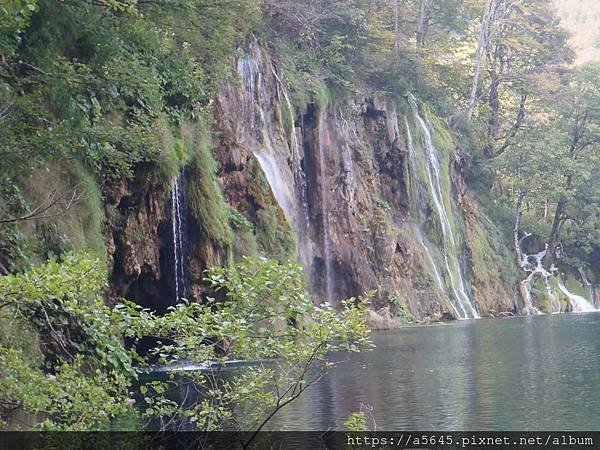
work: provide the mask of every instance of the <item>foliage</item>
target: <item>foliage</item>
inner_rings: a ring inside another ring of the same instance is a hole
[[[318,307],[311,302],[304,288],[302,271],[296,263],[281,264],[263,259],[255,260],[246,258],[233,269],[214,268],[207,273],[207,281],[215,291],[226,295],[224,300],[209,299],[208,304],[183,303],[172,308],[166,315],[159,317],[132,304],[122,305],[116,310],[124,315],[122,326],[129,337],[155,336],[170,342],[156,348],[155,353],[161,363],[175,366],[182,361],[205,365],[214,369],[186,375],[202,400],[187,408],[168,397],[176,381],[152,382],[142,387],[142,391],[157,394],[144,400],[151,409],[145,410],[148,417],[168,417],[167,425],[174,428],[183,421],[192,423],[200,428],[209,430],[227,428],[259,429],[277,411],[296,398],[311,384],[319,380],[330,365],[325,359],[329,351],[357,351],[368,343],[366,324],[366,299],[349,299],[339,313],[326,304]],[[225,377],[221,369],[228,359],[256,361],[253,365]]]
[[[112,324],[112,313],[105,305],[99,291],[105,287],[106,272],[98,259],[68,255],[62,263],[51,260],[47,264],[33,268],[25,274],[0,277],[0,320],[3,330],[11,330],[14,326],[26,328],[19,336],[2,333],[0,343],[0,415],[16,409],[40,417],[33,427],[52,430],[73,430],[108,429],[111,421],[128,410],[128,385],[137,376],[132,366],[132,354],[121,345],[119,330]],[[32,348],[30,343],[38,341],[38,349]]]
[[[242,214],[235,208],[230,206],[228,210],[229,212],[229,220],[233,229],[240,231],[252,232],[254,229],[254,225]]]
[[[32,14],[38,11],[39,7],[37,0],[7,0],[0,5],[0,55],[7,56],[11,54],[19,43],[21,39],[21,33],[27,28]]]
[[[82,166],[101,187],[143,173],[170,180],[177,146],[164,146],[163,135],[177,135],[177,128],[185,121],[210,121],[212,99],[224,78],[229,75],[229,58],[258,18],[258,2],[254,0],[232,0],[218,5],[211,1],[190,0],[138,2],[134,0],[57,1],[45,0],[11,0],[0,5],[0,121],[3,131],[0,137],[0,178],[7,189],[0,192],[0,207],[7,216],[36,207],[33,199],[26,195],[30,178],[58,161],[56,169]],[[12,267],[22,267],[35,252],[35,245],[28,246],[20,237],[22,227],[14,224],[1,230],[8,248],[1,262]],[[98,189],[89,185],[92,196]]]
[[[247,422],[236,424],[249,430],[260,427],[284,406],[296,398],[330,368],[325,356],[331,351],[358,351],[369,343],[366,325],[366,299],[349,299],[339,313],[327,305],[313,306],[305,290],[301,269],[295,263],[281,264],[274,261],[246,259],[232,269],[214,268],[207,273],[207,281],[221,299],[210,299],[205,304],[182,302],[162,317],[125,300],[112,311],[104,306],[100,294],[105,285],[106,271],[97,259],[67,254],[62,264],[52,260],[21,275],[11,275],[0,278],[0,323],[4,331],[18,324],[26,336],[2,333],[0,343],[0,418],[13,429],[11,410],[31,415],[31,427],[52,430],[107,430],[118,417],[135,415],[131,394],[139,369],[134,369],[133,360],[146,361],[122,345],[121,336],[134,340],[154,335],[160,341],[150,354],[164,364],[176,366],[183,360],[219,370],[193,372],[188,381],[176,380],[143,382],[140,388],[142,400],[137,409],[143,418],[160,418],[165,429],[183,420],[204,429],[223,429],[247,418]],[[177,403],[168,395],[190,383],[200,394],[191,406]],[[231,359],[245,359],[257,363],[231,377],[222,377],[220,367]]]
[[[368,431],[367,426],[367,422],[366,417],[364,412],[355,412],[348,417],[344,422],[344,427],[349,431],[359,432],[363,432]]]
[[[523,193],[526,202],[523,220],[524,231],[532,232],[543,242],[560,242],[563,254],[567,255],[566,261],[570,267],[593,266],[591,258],[600,242],[593,228],[599,217],[598,203],[600,199],[600,192],[593,178],[598,169],[598,154],[600,139],[600,117],[597,106],[598,102],[597,87],[600,80],[600,69],[595,65],[579,67],[567,82],[546,93],[545,116],[539,121],[531,121],[523,140],[513,145],[504,153],[490,164],[498,174],[495,187],[499,200],[508,201],[507,207],[511,207],[515,197]],[[538,151],[540,147],[544,148],[543,152]]]

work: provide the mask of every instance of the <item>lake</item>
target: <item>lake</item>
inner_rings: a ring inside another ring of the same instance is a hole
[[[335,367],[317,384],[311,387],[302,397],[282,411],[269,425],[269,429],[304,430],[343,429],[343,421],[363,404],[371,406],[378,430],[487,430],[491,431],[530,430],[600,430],[600,313],[589,313],[459,321],[445,325],[410,327],[398,331],[374,333],[373,340],[377,347],[371,352],[348,355],[332,355],[333,361],[350,360]]]

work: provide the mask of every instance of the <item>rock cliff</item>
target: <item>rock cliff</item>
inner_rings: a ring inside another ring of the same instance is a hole
[[[234,62],[234,76],[224,84],[215,102],[210,147],[216,163],[216,177],[229,218],[222,226],[231,237],[230,241],[215,239],[208,227],[193,213],[196,208],[211,208],[200,199],[186,209],[185,251],[188,264],[188,297],[199,298],[203,294],[202,271],[208,266],[227,263],[232,258],[259,254],[283,259],[296,256],[305,269],[308,286],[316,301],[338,303],[343,299],[377,289],[374,310],[420,320],[459,318],[453,275],[465,279],[465,292],[481,316],[514,309],[511,282],[503,278],[496,268],[504,263],[501,244],[464,181],[465,157],[442,121],[429,121],[439,153],[443,213],[452,217],[448,222],[453,240],[448,242],[447,230],[438,221],[433,203],[424,187],[420,196],[414,194],[416,166],[410,164],[410,144],[418,152],[425,151],[410,99],[392,99],[364,87],[360,92],[336,98],[332,95],[314,96],[304,105],[294,105],[285,76],[275,59],[254,40]],[[140,173],[135,183],[120,182],[103,188],[108,217],[108,251],[112,265],[112,297],[127,296],[147,306],[160,309],[173,302],[173,244],[169,185]],[[188,164],[182,176],[186,197],[195,197],[195,191],[215,173],[200,175]],[[448,264],[449,242],[455,247],[456,263]],[[426,115],[426,105],[419,104],[420,115]]]

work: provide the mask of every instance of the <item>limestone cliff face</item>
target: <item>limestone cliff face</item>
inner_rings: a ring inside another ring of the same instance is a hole
[[[447,257],[445,274],[441,257],[448,249],[448,230],[452,235],[458,271],[466,281],[465,290],[481,316],[514,309],[510,282],[498,275],[496,268],[504,263],[498,241],[492,238],[491,228],[463,180],[466,161],[457,146],[440,153],[440,178],[443,188],[445,214],[453,217],[448,229],[436,221],[433,200],[415,194],[414,152],[423,151],[424,137],[419,135],[415,119],[420,113],[410,107],[408,99],[394,102],[365,88],[362,93],[341,99],[292,105],[285,81],[285,76],[271,56],[254,41],[245,51],[246,56],[235,60],[235,80],[225,83],[215,101],[212,146],[221,205],[241,216],[253,231],[238,232],[226,219],[209,227],[193,209],[205,209],[204,216],[215,214],[205,195],[196,195],[215,173],[198,173],[194,165],[188,166],[180,176],[181,190],[197,200],[183,209],[186,297],[200,300],[203,292],[202,273],[209,266],[227,264],[232,258],[260,254],[283,259],[297,256],[306,273],[308,286],[316,302],[327,301],[332,303],[376,289],[374,308],[388,315],[412,315],[421,321],[458,317]],[[112,269],[110,298],[125,296],[145,306],[162,310],[175,302],[172,185],[142,168],[131,181],[116,181],[102,187],[107,221],[107,248]],[[422,185],[427,185],[427,176],[420,174]]]
[[[152,171],[137,174],[131,181],[120,180],[103,186],[103,195],[107,220],[106,229],[106,243],[109,265],[111,269],[109,299],[111,303],[120,298],[127,298],[147,307],[160,311],[165,311],[167,307],[176,303],[174,273],[173,238],[171,193],[164,181],[152,175]],[[204,291],[203,272],[208,267],[225,264],[227,260],[226,250],[216,244],[202,229],[189,210],[185,210],[186,220],[186,231],[183,238],[185,253],[187,283],[185,297],[192,299],[200,299]]]
[[[310,103],[302,110],[292,105],[285,84],[285,77],[274,60],[255,41],[236,62],[238,80],[225,84],[217,100],[215,130],[220,137],[215,153],[220,164],[220,176],[225,198],[254,222],[257,201],[255,173],[259,166],[268,181],[274,197],[296,237],[299,261],[304,265],[311,290],[316,300],[333,302],[374,289],[379,290],[375,308],[389,307],[393,312],[402,309],[401,304],[419,319],[450,317],[454,315],[450,295],[435,286],[429,260],[415,233],[410,194],[407,139],[403,116],[410,114],[407,106],[401,114],[396,102],[377,95],[367,89],[360,95],[327,104]],[[445,169],[451,182],[453,199],[464,231],[460,257],[475,305],[482,315],[511,310],[513,303],[508,283],[486,265],[502,264],[476,201],[463,182],[464,158],[457,148]]]

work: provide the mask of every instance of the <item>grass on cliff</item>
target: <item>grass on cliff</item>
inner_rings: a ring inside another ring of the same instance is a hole
[[[196,128],[190,130],[184,137],[185,146],[191,155],[191,159],[186,169],[187,178],[186,189],[186,198],[193,216],[202,230],[206,238],[210,239],[216,244],[226,249],[231,247],[233,242],[233,232],[229,224],[229,207],[225,201],[216,176],[217,170],[217,164],[212,153],[212,147],[210,130],[206,124],[199,123]]]
[[[0,236],[2,240],[2,259],[10,271],[20,271],[26,269],[31,264],[53,257],[60,257],[69,251],[86,251],[99,255],[105,254],[103,230],[104,212],[100,190],[92,174],[78,162],[59,157],[55,161],[49,162],[18,180],[19,189],[13,185],[14,195],[18,197],[19,208],[14,207],[7,212],[11,217],[15,217],[28,214],[40,206],[47,205],[54,196],[57,202],[42,215],[43,219],[4,224],[0,224]]]

